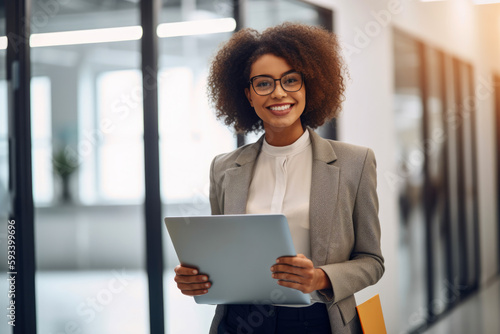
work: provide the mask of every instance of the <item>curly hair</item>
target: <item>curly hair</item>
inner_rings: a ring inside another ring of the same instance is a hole
[[[263,123],[250,105],[244,92],[249,86],[248,82],[252,64],[261,56],[265,54],[271,54],[283,58],[293,69],[302,73],[304,77],[307,96],[305,109],[301,117],[302,125],[314,128],[321,126],[324,122],[337,116],[341,109],[341,105],[344,99],[345,82],[344,75],[346,71],[339,44],[335,35],[328,31],[318,27],[292,23],[285,23],[269,28],[260,33],[254,29],[246,28],[235,33],[221,48],[214,57],[210,70],[208,80],[208,96],[216,111],[217,118],[223,120],[226,125],[233,126],[237,132],[246,132],[257,131],[263,128]]]

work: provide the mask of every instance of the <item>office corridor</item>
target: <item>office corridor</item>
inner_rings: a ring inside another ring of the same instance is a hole
[[[263,131],[243,134],[227,126],[207,93],[220,84],[242,90],[233,96],[248,108],[245,90],[253,91],[249,78],[218,77],[210,75],[215,54],[241,29],[250,28],[260,32],[288,21],[322,28],[335,33],[344,69],[327,82],[345,91],[339,117],[315,129],[321,137],[370,148],[376,157],[377,196],[360,192],[343,181],[339,183],[337,200],[328,196],[313,204],[311,214],[316,216],[315,205],[331,209],[330,214],[355,212],[359,205],[339,205],[342,196],[369,196],[378,202],[378,216],[385,273],[377,283],[356,293],[358,305],[379,293],[388,334],[500,334],[500,0],[409,1],[375,0],[21,0],[0,2],[0,307],[3,311],[0,334],[43,334],[68,333],[91,334],[208,334],[216,305],[198,304],[179,290],[173,276],[179,260],[163,220],[173,216],[202,216],[211,214],[210,192],[229,182],[229,173],[221,185],[209,176],[213,158],[259,140]],[[304,76],[307,98],[324,95],[325,101],[311,104],[326,113],[327,98],[317,74]],[[333,219],[334,232],[353,231],[341,242],[365,242],[359,225]],[[327,165],[336,180],[353,173],[337,151],[338,158]],[[261,55],[256,53],[250,58],[227,65],[248,70]],[[340,243],[322,246],[322,257],[335,259]],[[317,234],[306,223],[303,233]],[[10,278],[11,271],[17,273],[17,285]],[[306,60],[296,71],[310,67]],[[13,301],[14,291],[16,309],[8,309]]]
[[[493,281],[489,282],[476,293],[472,295],[464,302],[439,321],[423,333],[428,334],[496,334],[500,333],[500,277],[497,276]]]

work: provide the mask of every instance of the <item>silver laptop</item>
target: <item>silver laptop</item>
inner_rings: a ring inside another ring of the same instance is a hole
[[[169,234],[178,257],[181,264],[198,268],[201,273],[207,274],[212,285],[207,294],[193,297],[198,304],[310,304],[310,296],[297,290],[278,285],[277,280],[272,278],[270,268],[280,256],[296,256],[286,217],[281,214],[271,214],[269,215],[230,215],[175,217],[165,217],[165,223]]]

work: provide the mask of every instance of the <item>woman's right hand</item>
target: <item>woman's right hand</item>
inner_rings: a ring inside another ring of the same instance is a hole
[[[177,284],[177,286],[181,291],[184,295],[192,296],[203,295],[207,293],[209,288],[210,288],[211,284],[208,280],[208,275],[204,274],[200,274],[196,268],[187,267],[179,265],[174,268],[175,274],[174,280]]]

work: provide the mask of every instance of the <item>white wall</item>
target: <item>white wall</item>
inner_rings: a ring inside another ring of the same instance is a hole
[[[498,241],[498,229],[496,212],[493,208],[497,206],[495,185],[497,184],[495,176],[495,158],[496,153],[495,144],[495,102],[492,96],[494,92],[493,87],[484,87],[476,86],[477,103],[479,114],[476,132],[480,133],[477,146],[479,158],[478,170],[479,178],[479,189],[480,217],[481,227],[480,231],[481,245],[481,253],[482,283],[487,282],[498,270],[498,248],[494,247]],[[479,25],[476,37],[478,41],[478,51],[474,62],[477,69],[476,75],[480,82],[486,81],[491,82],[492,68],[496,74],[500,74],[500,9],[491,10],[491,6],[479,6],[476,14]]]
[[[415,0],[364,0],[352,1],[330,0],[310,0],[311,3],[330,8],[334,11],[335,30],[343,43],[351,79],[346,96],[346,100],[339,124],[339,134],[340,140],[370,147],[376,152],[378,166],[378,190],[380,202],[380,217],[382,229],[382,248],[386,263],[386,272],[380,282],[356,295],[358,304],[379,292],[389,334],[400,332],[397,290],[398,282],[398,217],[397,194],[390,181],[391,174],[396,173],[395,158],[395,131],[393,118],[394,69],[392,35],[392,28],[396,27],[436,47],[473,64],[476,75],[476,95],[477,107],[478,161],[480,214],[481,276],[483,283],[498,272],[496,200],[494,124],[493,95],[489,93],[488,87],[481,86],[480,81],[490,80],[492,71],[500,72],[500,5],[473,6],[471,0],[460,0],[437,2],[422,2]]]

